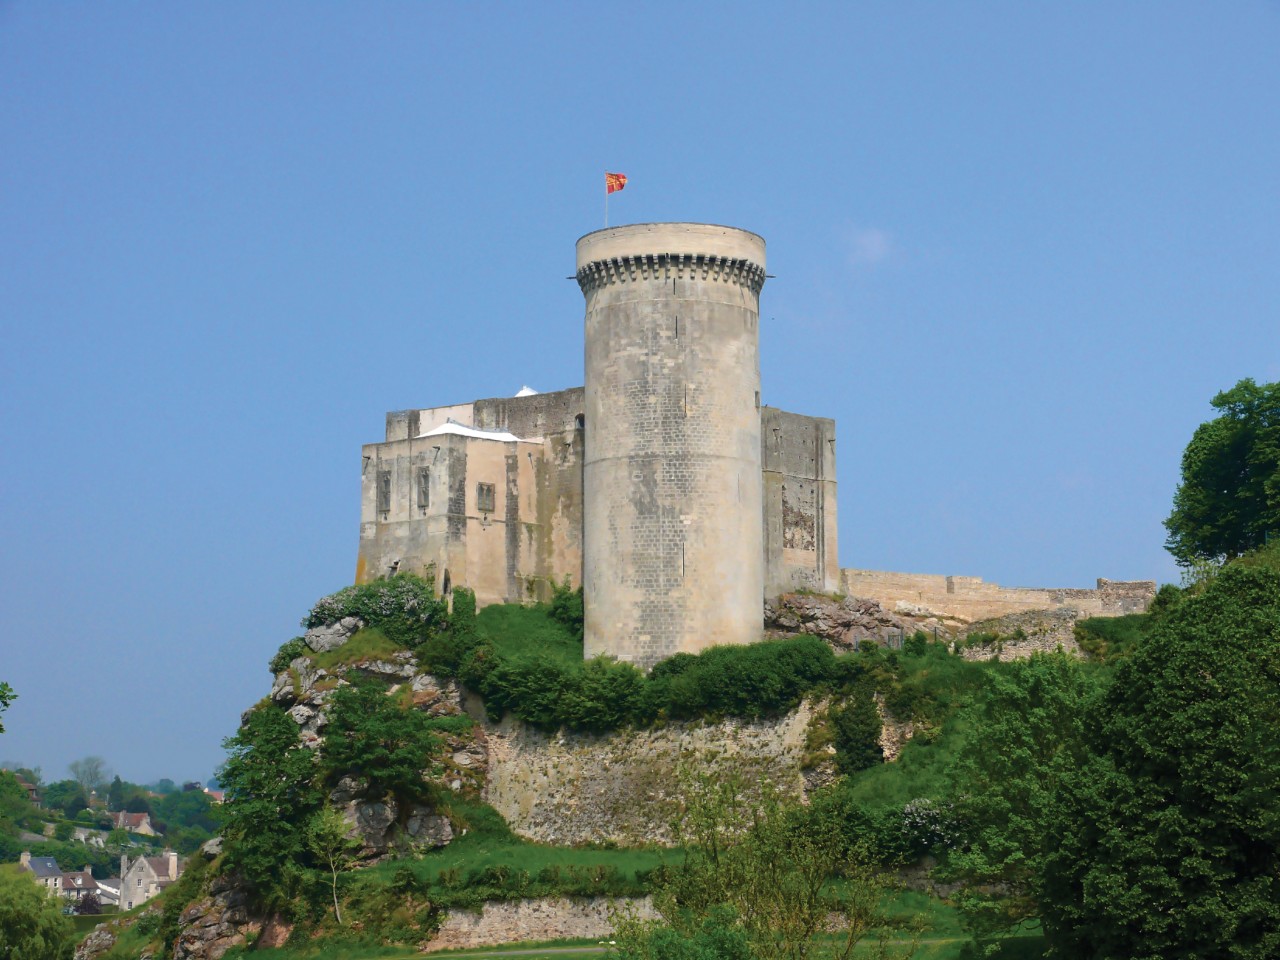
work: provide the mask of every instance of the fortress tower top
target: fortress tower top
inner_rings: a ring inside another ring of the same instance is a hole
[[[719,225],[695,223],[645,223],[612,227],[586,234],[577,241],[577,268],[580,282],[585,269],[596,263],[641,261],[660,256],[685,256],[749,264],[757,269],[762,283],[766,263],[765,240],[758,235],[742,229]]]

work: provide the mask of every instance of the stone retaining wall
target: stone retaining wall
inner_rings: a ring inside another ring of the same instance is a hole
[[[649,897],[644,899],[615,901],[605,898],[551,898],[486,902],[480,912],[450,909],[437,935],[423,948],[423,952],[499,945],[517,942],[578,938],[594,938],[607,939],[612,930],[610,911],[613,906],[629,909],[642,918],[649,919],[657,917]]]
[[[541,842],[559,844],[611,841],[624,845],[671,842],[669,822],[681,767],[695,762],[699,770],[712,773],[724,763],[748,781],[762,775],[781,790],[800,795],[805,788],[801,770],[806,732],[814,710],[807,702],[779,719],[752,723],[727,721],[711,724],[675,723],[652,730],[628,730],[609,735],[561,733],[549,734],[509,720],[488,731],[488,775],[482,798],[496,808],[518,834]]]

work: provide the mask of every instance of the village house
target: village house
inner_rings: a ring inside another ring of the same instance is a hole
[[[175,851],[167,850],[161,857],[139,857],[130,861],[127,855],[121,858],[119,905],[121,909],[128,910],[151,899],[178,879],[185,865]]]
[[[23,777],[17,773],[13,773],[14,778],[20,787],[26,792],[28,800],[38,810],[41,806],[39,795],[38,787],[28,781]]]
[[[74,902],[89,894],[99,897],[101,902],[99,885],[92,876],[91,867],[87,865],[82,872],[70,872],[62,874],[61,881],[61,892],[63,897],[68,900]]]
[[[20,856],[19,867],[19,872],[30,872],[38,884],[44,888],[50,896],[59,896],[61,889],[62,872],[54,857],[32,857],[29,851],[23,851]]]
[[[157,832],[152,825],[148,813],[115,812],[110,814],[114,828],[123,829],[131,833],[147,836],[158,836]]]

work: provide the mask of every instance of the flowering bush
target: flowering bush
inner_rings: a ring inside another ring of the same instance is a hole
[[[940,803],[927,798],[916,798],[905,804],[902,813],[902,829],[910,849],[919,855],[953,848],[959,843],[961,831],[953,803],[947,802]]]
[[[447,607],[445,601],[435,596],[434,583],[408,573],[389,578],[347,587],[318,601],[301,623],[306,629],[330,625],[348,616],[359,617],[367,626],[378,627],[392,640],[405,645],[411,645],[422,640],[444,626],[447,621]]]

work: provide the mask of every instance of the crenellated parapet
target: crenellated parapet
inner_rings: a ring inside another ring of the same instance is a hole
[[[584,294],[601,286],[643,281],[677,279],[695,279],[725,282],[745,287],[758,297],[766,277],[764,267],[748,259],[705,254],[677,253],[652,253],[598,259],[585,264],[577,271],[576,278]]]

